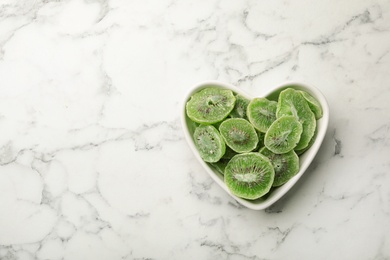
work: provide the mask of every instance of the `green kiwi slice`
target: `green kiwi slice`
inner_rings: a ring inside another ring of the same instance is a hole
[[[235,96],[236,100],[235,105],[233,110],[231,111],[230,116],[230,117],[235,118],[247,118],[247,113],[246,115],[248,105],[250,101],[250,100],[246,98],[239,94],[238,94]]]
[[[249,152],[255,149],[258,143],[258,136],[256,131],[252,125],[246,120],[241,118],[230,118],[223,121],[220,125],[219,129],[220,133],[226,144],[228,146],[235,152],[240,153]]]
[[[188,117],[192,120],[199,123],[208,124],[213,124],[221,121],[226,118],[233,109],[235,104],[235,98],[232,91],[230,90],[212,87],[208,87],[199,91],[191,96],[189,100],[186,104],[186,112]]]
[[[272,123],[272,122],[276,120],[276,116],[277,102],[269,100],[265,98],[255,98],[250,101],[247,110],[247,115],[249,120],[258,131],[265,133],[269,127]]]
[[[323,114],[321,105],[320,104],[317,99],[316,99],[307,92],[301,90],[299,91],[304,98],[307,102],[309,107],[314,114],[316,119],[317,120],[321,118]]]
[[[316,120],[314,114],[309,107],[307,102],[304,98],[298,91],[291,88],[288,88],[280,92],[276,113],[277,119],[287,115],[290,116],[295,116],[303,126],[303,130],[299,142],[295,148],[297,150],[303,149],[308,146],[308,144],[313,136],[316,126]]]
[[[215,162],[219,161],[224,154],[226,149],[225,143],[218,131],[214,126],[210,125],[200,125],[195,129],[193,137],[195,145],[197,148],[202,159],[207,162]]]
[[[300,150],[297,150],[295,149],[296,154],[299,156],[301,155],[309,149],[310,149],[313,144],[314,144],[317,134],[317,128],[316,126],[315,132],[313,136],[310,141],[306,147]]]
[[[224,181],[231,193],[241,198],[252,200],[257,199],[268,193],[272,186],[275,174],[274,169],[269,159],[259,153],[251,152],[250,153],[236,154],[228,163],[225,169]]]
[[[273,152],[277,154],[287,153],[295,148],[300,139],[303,130],[302,125],[295,116],[283,116],[273,122],[269,128],[265,135],[264,143],[267,148]]]
[[[269,150],[264,146],[259,152],[268,158],[269,158],[273,166],[275,172],[275,176],[274,181],[272,186],[275,187],[280,186],[284,184],[299,172],[299,158],[297,154],[292,150],[289,152],[282,154],[276,154]]]

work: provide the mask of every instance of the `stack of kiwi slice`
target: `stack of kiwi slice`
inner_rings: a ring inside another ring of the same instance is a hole
[[[231,193],[243,199],[254,200],[268,194],[273,187],[281,186],[299,172],[299,157],[314,143],[317,127],[317,120],[322,117],[322,109],[320,103],[307,92],[289,87],[280,92],[277,100],[270,100],[266,98],[254,98],[250,100],[230,90],[217,87],[209,86],[194,93],[186,103],[186,113],[194,126],[193,139],[202,159],[213,167],[224,176],[224,181]]]

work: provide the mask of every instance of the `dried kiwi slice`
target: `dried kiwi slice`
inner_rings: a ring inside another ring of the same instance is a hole
[[[211,125],[200,125],[195,129],[193,137],[195,145],[197,148],[202,159],[207,162],[216,162],[221,159],[225,152],[226,148],[225,142],[215,127]]]
[[[289,152],[282,154],[276,154],[269,150],[264,146],[259,152],[268,158],[269,158],[273,166],[275,172],[275,176],[274,181],[272,186],[275,187],[280,186],[284,184],[299,172],[299,158],[297,154],[292,150]]]
[[[303,126],[303,130],[299,142],[295,148],[297,150],[303,149],[308,146],[308,144],[313,136],[316,126],[316,120],[314,114],[311,110],[306,101],[303,97],[298,91],[291,88],[287,88],[280,93],[277,108],[276,115],[278,119],[283,116],[290,115],[295,116]]]
[[[317,135],[317,127],[315,131],[315,132],[309,143],[304,149],[298,150],[295,149],[296,154],[299,156],[306,152],[307,150],[311,148],[311,147],[314,143]]]
[[[221,121],[226,118],[233,109],[235,104],[235,98],[232,91],[230,90],[212,87],[208,87],[199,91],[191,96],[190,100],[186,104],[186,112],[189,118],[194,121],[199,123],[208,124],[213,124]]]
[[[318,101],[317,99],[316,99],[308,93],[304,91],[299,91],[307,102],[311,110],[314,114],[316,119],[317,120],[321,118],[323,114],[321,105]]]
[[[253,98],[249,104],[247,110],[247,115],[249,120],[258,131],[265,133],[269,127],[272,123],[272,122],[276,120],[276,116],[277,102],[269,100],[265,98]]]
[[[219,130],[227,146],[228,146],[234,151],[238,153],[250,152],[255,149],[258,143],[258,136],[256,131],[252,125],[246,120],[241,118],[231,118],[223,121],[220,126]]]
[[[302,125],[295,116],[283,116],[278,119],[272,123],[265,135],[264,143],[267,148],[273,152],[277,154],[287,153],[295,148],[300,139],[303,130]]]
[[[246,115],[248,105],[250,101],[250,100],[246,98],[239,94],[238,94],[235,96],[236,100],[235,105],[233,110],[231,111],[230,116],[230,117],[235,118],[247,118],[247,113]]]
[[[236,155],[230,160],[225,169],[224,181],[231,193],[241,198],[252,200],[257,199],[268,193],[272,186],[275,174],[274,169],[269,159],[259,153],[250,152],[252,153],[245,153]]]

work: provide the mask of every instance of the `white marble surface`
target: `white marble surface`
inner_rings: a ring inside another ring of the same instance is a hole
[[[390,5],[389,0],[253,1],[180,1],[70,0],[62,1],[40,0],[1,0],[0,8],[0,259],[104,260],[131,259],[362,259],[390,259]],[[328,132],[318,155],[302,179],[281,201],[264,211],[255,211],[241,207],[217,185],[210,178],[195,159],[184,139],[179,120],[181,99],[193,84],[212,78],[231,83],[254,95],[286,80],[303,80],[317,86],[329,100],[331,117]]]

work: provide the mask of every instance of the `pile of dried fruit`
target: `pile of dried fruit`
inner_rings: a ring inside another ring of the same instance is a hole
[[[299,171],[299,155],[303,154],[314,143],[317,126],[317,120],[322,117],[322,110],[318,101],[308,93],[294,88],[288,88],[281,91],[277,101],[264,98],[255,98],[250,100],[230,90],[210,86],[199,91],[192,95],[186,104],[186,113],[188,117],[196,126],[192,137],[202,159],[207,162],[224,175],[224,182],[233,194],[239,197],[252,200],[260,198],[269,192],[271,188],[283,185]]]

